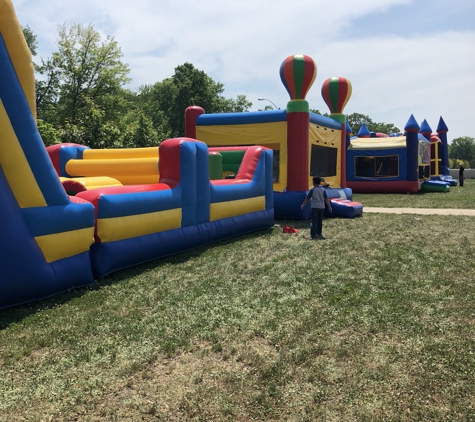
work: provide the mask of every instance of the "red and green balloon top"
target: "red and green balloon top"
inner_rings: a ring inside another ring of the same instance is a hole
[[[280,69],[280,75],[282,82],[289,94],[291,99],[287,106],[287,112],[309,112],[309,106],[305,98],[316,77],[317,69],[316,65],[311,57],[304,55],[294,55],[286,58],[282,63]]]
[[[286,58],[282,63],[280,69],[280,75],[282,82],[289,94],[291,99],[287,106],[287,112],[309,112],[309,105],[305,98],[316,77],[317,67],[312,58],[306,55],[294,55]],[[322,87],[322,95],[331,112],[331,116],[337,120],[344,122],[343,110],[351,95],[352,91],[351,83],[347,78],[341,77],[333,77],[326,80]]]
[[[352,90],[351,82],[347,78],[341,77],[334,77],[326,79],[322,86],[322,96],[328,107],[331,113],[331,117],[343,123],[345,122],[345,117],[343,114],[343,110],[351,96]]]

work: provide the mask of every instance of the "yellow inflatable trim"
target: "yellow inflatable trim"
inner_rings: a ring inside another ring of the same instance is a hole
[[[0,141],[0,164],[11,187],[14,195],[21,208],[46,206],[46,201],[38,184],[14,130],[3,103],[0,98],[0,128],[2,128],[2,138]]]
[[[29,105],[32,116],[36,119],[36,105],[35,86],[34,69],[30,51],[23,34],[12,4],[11,0],[0,0],[0,24],[1,32],[5,42],[8,53]]]
[[[151,234],[181,227],[182,215],[182,210],[181,209],[175,209],[156,212],[123,217],[107,218],[97,220],[97,234],[102,242],[111,242]]]
[[[259,211],[265,210],[265,196],[258,197],[250,198],[239,200],[214,203],[210,205],[210,221],[213,221],[225,218],[227,218]]]
[[[79,229],[81,230],[70,231],[35,237],[35,239],[45,258],[48,263],[66,258],[88,251],[90,246],[94,243],[94,227]]]
[[[84,150],[83,155],[83,160],[94,159],[114,159],[147,158],[153,158],[158,159],[158,147],[144,147],[142,148],[129,148],[107,149],[88,149]]]
[[[104,159],[78,160],[74,159],[67,162],[65,168],[67,173],[72,176],[89,177],[99,177],[101,176],[113,178],[119,181],[124,185],[137,184],[151,184],[159,182],[158,158],[136,158]]]

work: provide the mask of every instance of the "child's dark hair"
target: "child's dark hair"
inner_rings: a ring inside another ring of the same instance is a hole
[[[314,175],[313,180],[314,185],[320,185],[321,181],[321,177],[317,176],[315,176]]]

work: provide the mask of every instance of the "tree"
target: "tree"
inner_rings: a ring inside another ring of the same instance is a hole
[[[58,132],[53,125],[45,122],[41,119],[37,119],[38,130],[45,146],[48,146],[61,143]]]
[[[373,122],[369,116],[363,114],[357,113],[353,113],[346,116],[346,120],[348,124],[352,130],[353,135],[357,135],[358,132],[363,124],[364,123],[370,132],[381,133],[387,134],[398,133],[400,132],[398,128],[392,124],[383,123],[379,123]],[[311,109],[310,111],[316,114],[322,115],[330,118],[330,114],[326,113],[322,114],[319,110],[315,109]]]
[[[224,85],[215,81],[204,72],[195,68],[190,62],[176,67],[173,76],[151,86],[140,87],[139,92],[143,109],[153,122],[155,129],[167,133],[172,137],[183,136],[184,132],[184,115],[187,107],[195,105],[203,107],[207,113],[230,112],[241,112],[248,111],[252,105],[244,95],[239,95],[235,100],[223,98]]]
[[[475,138],[466,136],[462,137],[456,138],[448,145],[449,155],[451,159],[464,161],[468,162],[470,168],[475,168]]]
[[[147,147],[159,145],[162,140],[169,138],[168,134],[154,128],[152,120],[141,110],[135,111],[126,115],[123,121],[126,125],[126,131],[128,135],[124,140],[124,147]]]
[[[310,109],[310,113],[311,112],[315,114],[317,114],[327,117],[331,116],[327,113],[322,113],[317,109]]]
[[[44,121],[44,120],[38,117],[37,122],[38,130],[46,146],[60,143],[59,134],[53,125]],[[36,36],[28,25],[26,26],[21,26],[23,34],[32,56],[36,56],[38,45]],[[37,79],[35,80],[36,90],[36,101],[38,105],[38,94],[42,95],[47,92],[53,93],[54,89],[47,89],[45,82]],[[38,72],[46,73],[50,70],[42,59],[42,65],[33,64],[35,71]],[[57,80],[51,76],[48,79],[52,87],[53,81]],[[50,98],[49,102],[51,103],[52,99]]]
[[[390,134],[395,133],[400,133],[400,129],[392,124],[383,123],[379,123],[373,122],[371,118],[363,114],[357,113],[353,113],[348,115],[347,116],[347,121],[349,125],[352,130],[354,135],[356,135],[360,129],[363,123],[364,123],[370,132]]]
[[[60,80],[61,70],[52,59],[48,59],[45,61],[41,59],[41,65],[35,65],[35,69],[38,74],[41,75],[40,78],[36,78],[35,84],[36,92],[36,98],[37,114],[38,118],[57,123],[59,124],[59,118],[57,115],[57,107],[60,96]]]
[[[39,86],[37,97],[39,110],[46,110],[44,100],[49,105],[55,105],[57,122],[63,122],[67,117],[73,124],[77,123],[81,108],[87,106],[86,97],[101,105],[107,105],[111,100],[129,80],[128,75],[129,71],[128,66],[120,61],[122,54],[116,42],[109,37],[101,43],[100,35],[91,25],[87,26],[73,23],[72,24],[59,26],[58,51],[53,53],[52,57],[44,62],[38,67],[37,72],[43,77]]]
[[[258,111],[268,111],[275,110],[275,108],[271,105],[265,105],[263,109],[258,109]]]
[[[28,26],[21,26],[22,31],[27,44],[29,48],[32,55],[32,56],[36,56],[37,54],[37,46],[38,48],[37,40],[37,36],[32,32],[31,28],[27,25]]]
[[[121,62],[122,53],[116,42],[108,36],[101,44],[100,34],[91,25],[85,26],[74,23],[70,25],[63,25],[59,27],[59,51],[53,54],[53,59],[60,70],[59,77],[60,81],[59,116],[61,120],[69,118],[72,124],[76,124],[81,115],[81,108],[88,106],[87,98],[91,99],[97,104],[104,107],[104,111],[107,117],[114,111],[115,96],[119,94],[120,90],[126,83],[130,82],[128,65]]]
[[[245,95],[238,95],[236,99],[226,99],[223,97],[218,97],[218,105],[217,105],[219,112],[244,112],[248,111],[252,107],[252,103],[248,101]],[[272,109],[272,107],[269,108]]]
[[[119,121],[131,107],[130,103],[135,97],[122,87],[130,81],[128,65],[121,62],[122,53],[116,42],[109,37],[102,41],[100,35],[93,27],[73,23],[58,26],[58,51],[53,53],[51,58],[44,60],[35,68],[38,74],[36,92],[38,118],[57,128],[62,136],[68,136],[66,140],[77,139],[92,147],[107,146],[120,146],[120,134],[116,130],[120,126]],[[117,141],[110,138],[118,135]],[[103,124],[103,130],[99,129],[99,124]]]
[[[449,168],[452,169],[458,169],[460,166],[461,165],[465,168],[470,168],[470,166],[468,162],[460,159],[457,159],[449,158]]]
[[[38,127],[46,145],[62,142],[77,142],[96,148],[128,147],[157,145],[164,139],[184,135],[184,112],[187,107],[193,105],[203,106],[207,113],[248,111],[252,105],[244,95],[238,95],[236,99],[228,99],[223,96],[224,86],[189,63],[176,67],[174,76],[152,85],[144,85],[134,92],[123,87],[130,81],[128,65],[121,62],[122,53],[116,42],[110,36],[103,40],[93,26],[85,26],[73,23],[58,26],[58,50],[49,58],[36,65],[36,92]],[[32,54],[36,54],[36,36],[26,26],[23,30]]]

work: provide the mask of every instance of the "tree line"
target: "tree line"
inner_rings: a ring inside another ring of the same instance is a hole
[[[239,95],[235,98],[225,98],[223,84],[215,81],[205,73],[187,62],[176,67],[172,76],[154,84],[141,86],[134,91],[125,87],[131,82],[129,65],[122,62],[122,52],[116,41],[111,37],[102,38],[94,26],[72,23],[58,26],[57,51],[53,52],[51,57],[34,64],[36,80],[36,98],[38,129],[46,146],[62,142],[74,142],[94,148],[121,148],[155,146],[165,139],[184,135],[184,111],[188,106],[199,105],[209,113],[249,111],[253,104],[244,95]],[[463,137],[454,140],[449,148],[450,156],[463,161],[465,165],[475,166],[475,138]],[[357,132],[364,122],[370,131],[390,134],[400,132],[393,124],[373,122],[370,117],[359,113],[347,114],[347,120],[351,128]],[[27,25],[22,30],[33,57],[37,55],[37,37]],[[311,111],[321,114],[317,109]]]
[[[122,52],[116,41],[110,37],[102,39],[92,25],[85,26],[73,23],[58,26],[58,49],[47,59],[34,64],[36,80],[36,97],[38,128],[45,144],[49,145],[61,142],[74,142],[97,148],[140,147],[157,145],[165,139],[184,135],[184,110],[191,105],[201,105],[208,113],[248,111],[252,105],[242,94],[233,99],[223,97],[224,86],[190,64],[186,63],[177,67],[173,76],[155,84],[141,86],[134,91],[125,87],[130,81],[128,65],[122,62]],[[33,57],[37,55],[37,38],[29,27],[22,27]]]

